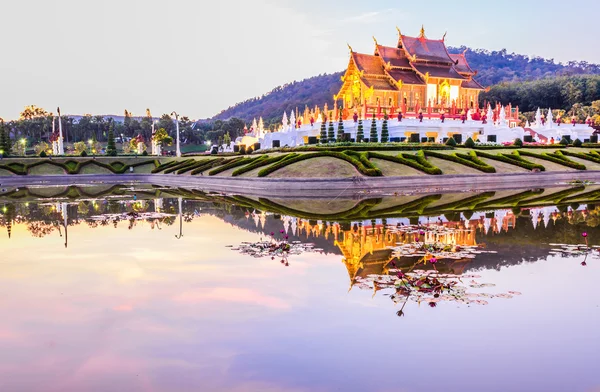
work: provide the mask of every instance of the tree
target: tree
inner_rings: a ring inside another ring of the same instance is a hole
[[[469,148],[473,148],[475,147],[475,143],[473,139],[470,137],[464,142],[465,147]]]
[[[85,142],[76,142],[73,147],[76,155],[80,155],[83,151],[85,151],[87,147],[86,146]]]
[[[523,142],[520,138],[516,138],[513,143],[514,145],[518,147],[522,147],[523,146]]]
[[[10,138],[3,121],[0,121],[0,151],[1,151],[0,155],[5,156],[10,156],[12,153],[12,144]]]
[[[117,156],[117,151],[115,142],[114,131],[114,125],[112,120],[110,120],[109,128],[108,133],[108,141],[106,150],[106,154],[109,156]]]
[[[455,141],[454,137],[449,137],[446,143],[444,143],[448,146],[452,147],[456,147],[457,145],[456,141]]]
[[[173,145],[173,139],[172,137],[168,135],[167,131],[163,128],[159,128],[155,133],[153,137],[153,141],[162,147],[169,146]]]
[[[335,142],[335,139],[334,126],[332,121],[329,122],[328,133],[328,141],[331,143]]]
[[[224,136],[223,139],[223,143],[227,146],[229,147],[231,143],[231,137],[228,131]]]
[[[323,114],[320,131],[320,143],[323,144],[328,143],[327,132],[326,125],[327,127],[327,121],[324,115]]]
[[[577,139],[573,142],[573,146],[576,147],[582,147],[583,144],[581,140],[579,139]]]
[[[560,142],[561,145],[568,146],[569,144],[569,140],[565,137],[563,136]]]
[[[387,113],[384,117],[383,124],[382,122],[381,141],[383,143],[387,143],[389,140],[388,122],[388,118]]]
[[[338,127],[337,136],[337,141],[339,142],[343,141],[344,137],[344,127],[342,115],[341,111],[340,111]]]
[[[358,124],[356,139],[356,142],[362,142],[364,139],[364,132],[362,119],[359,119]]]
[[[375,114],[373,114],[371,128],[369,142],[372,142],[377,143],[378,141],[378,136],[376,119]]]

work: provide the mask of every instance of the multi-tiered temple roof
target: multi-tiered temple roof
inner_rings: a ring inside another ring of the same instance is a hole
[[[398,29],[398,42],[396,47],[383,46],[376,42],[374,54],[363,54],[355,52],[350,47],[351,55],[347,75],[357,75],[366,88],[378,91],[397,92],[405,85],[416,86],[423,86],[440,81],[445,81],[449,84],[457,86],[463,89],[480,90],[485,88],[474,79],[477,73],[469,65],[464,53],[460,54],[449,54],[445,42],[445,36],[441,39],[436,40],[427,38],[423,29],[418,37],[412,37],[402,34]],[[352,87],[352,83],[345,83],[340,92],[340,97],[349,92]],[[430,78],[437,79],[430,82]]]

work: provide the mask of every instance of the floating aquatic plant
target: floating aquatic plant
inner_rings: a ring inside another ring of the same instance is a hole
[[[282,265],[289,266],[289,256],[295,255],[299,255],[306,252],[321,252],[324,250],[313,247],[316,245],[309,243],[303,243],[299,241],[288,242],[289,237],[285,235],[285,231],[280,230],[281,238],[277,237],[274,232],[271,232],[269,238],[265,240],[262,239],[257,242],[243,242],[238,248],[232,248],[232,250],[238,251],[242,254],[249,255],[256,258],[270,257],[272,260],[279,259]]]

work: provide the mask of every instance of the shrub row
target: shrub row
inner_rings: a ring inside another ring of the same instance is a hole
[[[528,145],[522,146],[510,145],[506,146],[500,145],[492,145],[494,146],[486,145],[477,145],[477,143],[473,149],[477,150],[481,150],[514,149],[519,149],[523,148],[534,149],[549,149],[566,148],[567,146],[557,144],[551,145]]]
[[[251,163],[259,159],[262,159],[262,157],[254,158],[249,158],[243,157],[241,158],[237,158],[231,159],[214,169],[209,172],[209,176],[213,176],[233,168],[246,165]]]
[[[569,151],[562,151],[563,155],[568,156],[576,157],[582,159],[597,163],[600,163],[600,156],[597,152],[593,151],[589,153],[576,153]]]
[[[464,165],[486,173],[495,173],[496,171],[494,167],[487,164],[479,159],[474,151],[470,151],[468,155],[466,154],[455,153],[451,154],[444,154],[431,151],[425,151],[425,156],[431,156],[437,158],[446,160]]]
[[[119,161],[115,161],[109,164],[101,162],[97,160],[89,159],[90,160],[76,161],[71,160],[64,162],[60,162],[52,160],[39,160],[30,164],[25,164],[13,162],[6,165],[0,165],[0,169],[5,169],[16,175],[27,175],[32,168],[43,165],[49,165],[61,168],[68,174],[71,175],[79,174],[82,168],[91,165],[95,165],[108,170],[115,174],[123,174],[131,167],[137,167],[152,163],[156,167],[160,165],[157,160],[142,161],[134,164],[125,164]]]
[[[339,152],[327,151],[298,155],[294,157],[283,160],[261,170],[258,174],[259,177],[264,177],[284,167],[294,163],[309,159],[321,157],[331,157],[340,159],[348,162],[355,166],[359,172],[367,176],[382,176],[382,172],[371,163],[367,167],[359,158]]]
[[[541,165],[528,161],[524,159],[517,154],[490,154],[482,151],[478,151],[477,155],[481,157],[502,162],[510,164],[521,167],[526,169],[531,170],[537,169],[541,171],[545,171],[545,167]]]
[[[559,150],[554,153],[545,153],[537,154],[527,151],[519,150],[519,154],[522,155],[531,157],[545,160],[559,164],[568,167],[579,170],[586,170],[586,166],[573,161],[569,159],[565,156]]]
[[[232,176],[238,176],[251,171],[260,167],[266,166],[282,161],[282,160],[291,158],[296,156],[297,154],[293,153],[293,154],[282,155],[271,157],[267,157],[265,156],[243,167],[236,170],[232,173]]]
[[[176,173],[177,175],[181,175],[196,169],[210,165],[211,165],[215,164],[217,160],[215,159],[204,159],[196,161],[193,164],[184,166],[179,168]],[[219,160],[223,160],[222,158]]]
[[[339,143],[337,144],[314,145],[294,147],[286,147],[270,149],[265,151],[262,150],[254,154],[263,154],[277,152],[312,152],[331,151],[335,152],[352,151],[408,151],[431,150],[452,150],[451,147],[439,144],[426,145],[420,144],[390,144],[368,143]]]
[[[163,171],[164,174],[169,174],[177,171],[186,167],[194,165],[197,161],[193,159],[187,159],[185,160],[177,162],[179,163],[168,168]]]
[[[179,164],[180,162],[176,160],[174,160],[161,164],[150,172],[153,174],[155,174],[172,167]]]
[[[211,159],[199,161],[195,167],[191,170],[190,174],[192,175],[196,175],[201,174],[205,171],[212,168],[216,165],[220,164],[226,159],[222,158],[214,158],[216,159]]]
[[[430,175],[439,175],[443,174],[441,170],[426,160],[424,153],[421,149],[416,155],[402,153],[397,156],[393,156],[382,154],[369,152],[367,157],[389,161],[405,165]]]

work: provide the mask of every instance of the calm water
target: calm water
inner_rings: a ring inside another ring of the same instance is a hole
[[[278,208],[259,210],[249,199],[179,190],[107,188],[5,190],[0,202],[0,250],[0,391],[539,391],[600,391],[600,295],[600,253],[591,247],[600,244],[600,209],[593,203],[596,189],[581,189],[578,197],[562,190],[536,190],[530,199],[540,208],[518,207],[467,211],[460,201],[474,195],[445,195],[429,207],[454,205],[454,210],[422,217],[407,207],[393,216],[394,196],[373,201],[362,218],[330,220],[319,219],[325,208],[347,210],[359,200],[296,200]],[[457,284],[466,288],[462,302],[451,296],[406,296],[392,287],[399,271],[433,270],[463,278]],[[243,253],[271,234],[286,236],[297,247],[314,244],[283,260]],[[420,264],[414,241],[443,243],[450,258],[440,258],[436,264]],[[539,196],[559,192],[572,196],[546,198],[565,201],[556,207]],[[424,195],[407,195],[395,204],[412,205]],[[399,257],[388,248],[402,245],[410,255]],[[568,248],[585,242],[584,231],[591,248]],[[506,194],[487,195],[500,201]],[[306,211],[295,215],[281,212]]]

